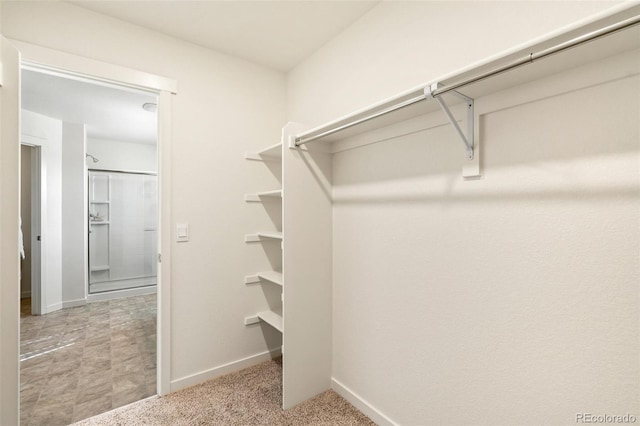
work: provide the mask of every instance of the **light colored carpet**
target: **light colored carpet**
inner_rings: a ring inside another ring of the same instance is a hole
[[[285,411],[281,410],[282,374],[281,358],[260,364],[174,393],[164,397],[152,397],[79,422],[74,424],[80,426],[169,425],[173,426],[212,425],[284,425],[290,426],[305,425],[376,425],[372,421],[333,391],[327,391],[304,403]]]

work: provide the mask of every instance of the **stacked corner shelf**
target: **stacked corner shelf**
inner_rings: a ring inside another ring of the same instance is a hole
[[[281,309],[277,310],[273,310],[263,311],[257,313],[257,317],[262,321],[268,324],[277,330],[282,333],[283,331],[283,323],[282,310]]]
[[[111,224],[110,222],[112,210],[111,198],[111,178],[107,175],[99,173],[90,172],[88,177],[89,181],[89,209],[88,234],[89,242],[88,257],[89,287],[93,284],[108,281],[111,276],[111,253],[110,249],[111,235]]]
[[[248,202],[259,202],[263,201],[263,198],[269,197],[273,198],[282,197],[282,190],[271,190],[273,191],[268,191],[260,192],[253,194],[247,194],[245,197],[245,201]]]
[[[282,272],[272,271],[255,272],[245,278],[245,284],[260,283],[265,290],[277,290],[272,286],[279,285],[281,293],[288,292],[280,307],[258,312],[245,319],[245,324],[265,323],[281,332],[284,351],[282,366],[282,408],[288,409],[332,387],[336,390],[359,399],[332,377],[334,356],[333,335],[333,276],[335,260],[343,261],[333,253],[333,245],[332,154],[372,142],[364,137],[370,132],[375,133],[375,142],[403,135],[397,130],[407,130],[407,120],[442,109],[437,102],[430,102],[425,89],[441,83],[448,91],[464,87],[464,95],[471,98],[480,98],[562,72],[570,68],[604,59],[616,54],[625,54],[625,64],[632,63],[628,58],[637,59],[640,25],[624,31],[615,30],[611,35],[565,53],[549,56],[549,50],[574,39],[579,30],[585,34],[602,33],[597,27],[610,24],[613,19],[628,18],[640,24],[640,5],[634,5],[624,12],[559,33],[517,47],[439,79],[428,85],[415,88],[312,129],[298,123],[287,123],[283,129],[282,143],[245,156],[249,160],[260,161],[273,170],[280,168],[283,192],[273,188],[257,188],[269,191],[250,194],[246,197],[247,202],[274,203],[280,196],[282,204],[282,230],[286,230],[286,249],[282,251],[281,271],[287,273],[285,287]],[[248,243],[272,245],[283,240],[283,232],[257,232],[244,238]],[[486,102],[476,109],[474,136],[477,142],[480,138],[480,116],[491,110]],[[361,404],[380,424],[393,423],[374,409]],[[477,77],[503,75],[502,70],[522,62],[533,64],[514,68],[504,77],[492,79]],[[625,73],[637,71],[629,66],[607,75],[623,78]],[[544,53],[550,59],[533,63],[533,52]],[[311,140],[328,142],[329,146],[310,145]],[[590,82],[581,74],[576,87]]]
[[[248,325],[261,321],[269,325],[281,333],[283,332],[283,322],[282,305],[269,310],[257,312],[254,317],[245,318],[245,324]],[[277,143],[262,150],[254,153],[246,153],[245,158],[248,160],[267,162],[279,163],[280,179],[282,176],[282,155],[283,143]],[[278,285],[282,290],[283,284],[283,275],[281,271],[275,270],[261,271],[245,277],[245,284],[265,282],[269,285]],[[249,203],[257,203],[266,202],[269,200],[280,200],[280,207],[282,207],[282,201],[283,193],[282,189],[274,189],[245,195],[245,201]],[[245,243],[256,243],[272,241],[280,241],[282,247],[283,233],[279,230],[274,231],[260,231],[250,234],[245,235]],[[281,292],[280,300],[282,301],[283,297]]]
[[[264,336],[255,336],[265,343],[271,356],[282,353],[282,409],[288,409],[331,388],[331,347],[332,283],[331,279],[332,241],[332,199],[328,197],[331,172],[331,154],[323,152],[308,152],[304,149],[291,149],[292,137],[307,128],[301,124],[290,122],[283,127],[281,142],[260,151],[246,154],[245,159],[262,162],[256,172],[262,172],[265,167],[271,175],[256,177],[256,185],[245,197],[247,208],[252,208],[257,220],[254,231],[244,237],[247,244],[253,245],[254,264],[244,278],[244,284],[252,286],[252,295],[259,298],[244,319],[245,326],[260,324]],[[309,220],[317,219],[311,226]],[[272,223],[267,222],[265,212]],[[273,183],[276,176],[278,184]]]

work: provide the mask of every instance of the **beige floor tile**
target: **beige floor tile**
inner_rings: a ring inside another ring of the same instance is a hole
[[[73,413],[73,404],[46,404],[44,405],[37,405],[31,414],[27,418],[28,425],[39,426],[62,426],[67,425],[72,421]]]
[[[111,395],[113,386],[112,381],[110,376],[108,380],[100,380],[85,384],[86,385],[78,385],[78,387],[75,399],[75,404],[80,404],[90,402],[96,399],[101,396],[106,395]]]
[[[112,385],[112,379],[113,377],[111,369],[106,370],[102,371],[92,374],[81,374],[78,382],[78,386],[79,390],[87,387],[103,385],[110,390]]]
[[[112,398],[112,403],[114,408],[134,402],[150,396],[146,385],[142,384],[128,389],[113,393]]]
[[[38,382],[47,377],[52,364],[52,359],[51,362],[43,363],[34,365],[26,368],[22,368],[20,374],[20,379],[21,383],[25,384],[29,384]]]
[[[99,302],[72,308],[38,317],[29,315],[30,304],[23,300],[21,304],[21,424],[26,425],[50,426],[65,425],[155,394],[156,326],[156,299],[154,294],[107,302]]]
[[[113,408],[112,401],[112,397],[110,393],[107,393],[99,395],[94,395],[92,399],[76,404],[73,411],[73,421],[76,422],[110,410]]]

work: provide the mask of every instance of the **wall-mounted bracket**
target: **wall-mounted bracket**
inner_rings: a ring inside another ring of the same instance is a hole
[[[298,142],[299,137],[295,136],[301,133],[308,128],[300,123],[293,122],[289,122],[282,128],[282,140],[283,144],[291,149],[298,149],[302,146]]]
[[[436,100],[466,147],[468,160],[472,160],[474,156],[474,100],[456,91],[449,91],[449,93],[460,98],[466,103],[467,109],[467,135],[464,134],[441,95],[436,93],[437,89],[441,86],[439,83],[435,83],[424,89],[425,98],[432,98]]]

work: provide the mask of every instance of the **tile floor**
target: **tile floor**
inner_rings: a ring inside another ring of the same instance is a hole
[[[109,301],[91,303],[84,306],[65,309],[42,316],[30,316],[30,299],[23,299],[21,313],[21,392],[21,424],[37,426],[65,425],[156,394],[156,294]]]

